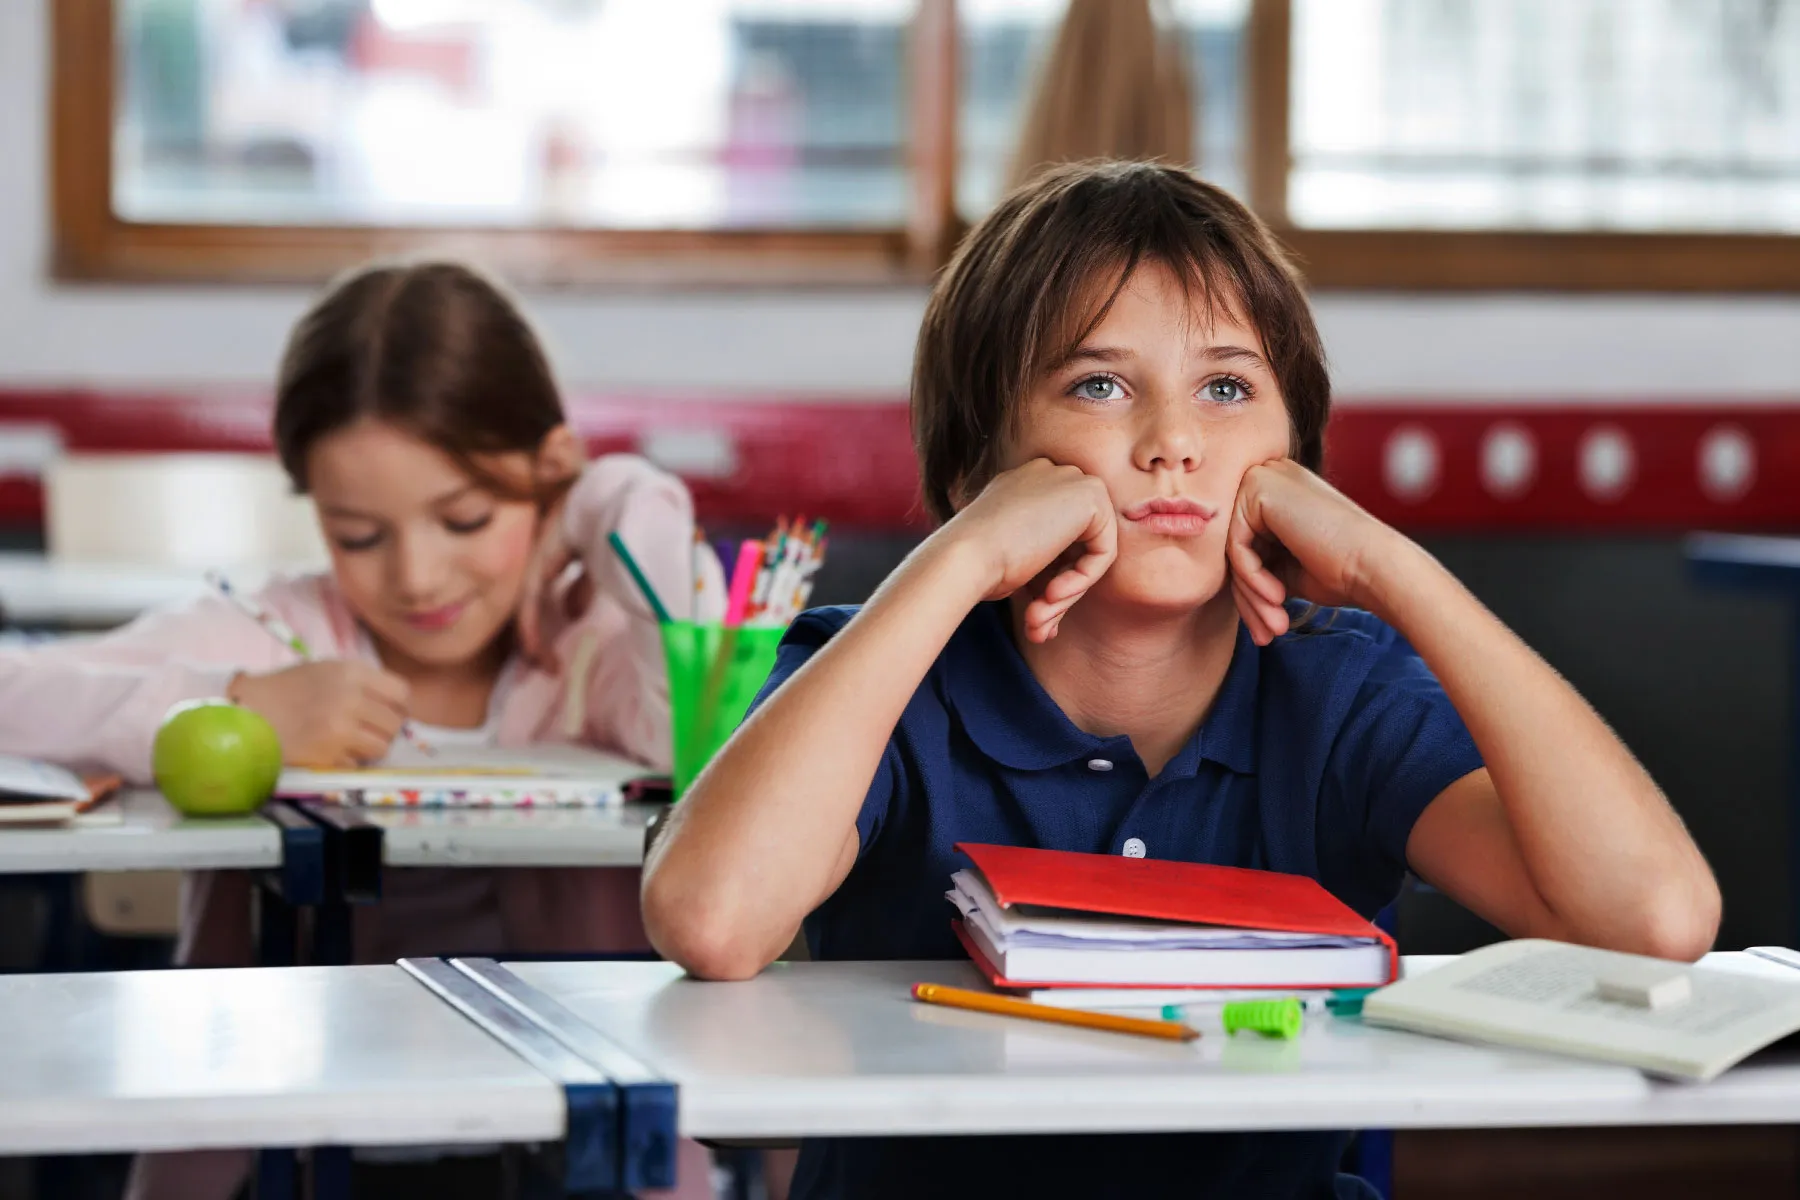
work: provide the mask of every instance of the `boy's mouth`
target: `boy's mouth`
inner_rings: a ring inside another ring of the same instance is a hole
[[[1122,511],[1123,518],[1149,532],[1175,536],[1194,536],[1202,533],[1216,514],[1215,509],[1188,498],[1175,497],[1154,499],[1141,502]]]

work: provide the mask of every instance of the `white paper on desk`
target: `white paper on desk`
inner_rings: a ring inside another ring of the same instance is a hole
[[[51,800],[77,803],[89,801],[91,795],[89,786],[75,773],[49,763],[10,755],[0,755],[0,803],[27,803],[35,801]]]
[[[543,745],[519,748],[445,747],[430,756],[401,743],[381,763],[364,770],[323,771],[289,768],[282,772],[275,791],[283,796],[336,798],[347,803],[384,807],[450,807],[611,806],[622,802],[626,785],[654,773],[649,768],[622,757],[581,747]]]
[[[1800,984],[1705,967],[1688,967],[1693,997],[1683,1004],[1653,1009],[1605,1000],[1598,995],[1596,980],[1614,964],[1642,960],[1635,956],[1533,938],[1492,945],[1373,993],[1364,1000],[1363,1017],[1371,1023],[1421,1032],[1622,1063],[1659,1075],[1696,1080],[1708,1080],[1762,1047],[1800,1030]]]

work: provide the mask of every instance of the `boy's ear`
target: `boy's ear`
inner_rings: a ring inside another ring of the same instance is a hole
[[[585,461],[585,451],[581,440],[567,424],[559,424],[546,434],[537,453],[535,470],[538,484],[551,484],[563,482],[580,473]]]

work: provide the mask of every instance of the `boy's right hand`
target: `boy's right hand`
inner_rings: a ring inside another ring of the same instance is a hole
[[[998,475],[943,528],[942,535],[976,547],[989,574],[986,600],[1001,599],[1029,587],[1034,594],[1024,610],[1024,632],[1028,640],[1041,643],[1055,636],[1061,618],[1109,569],[1117,555],[1117,515],[1105,482],[1076,468],[1037,458]]]
[[[268,673],[238,675],[228,689],[228,698],[262,715],[277,732],[285,764],[317,768],[358,767],[382,759],[406,719],[409,688],[403,679],[376,666],[362,662],[333,660],[307,663]]]

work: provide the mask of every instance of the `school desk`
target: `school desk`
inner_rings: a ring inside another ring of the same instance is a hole
[[[638,866],[643,862],[647,829],[666,804],[637,804],[591,808],[475,809],[391,809],[346,807],[306,801],[284,805],[318,825],[324,833],[328,891],[315,925],[314,962],[331,964],[350,961],[350,907],[379,902],[385,871],[413,867],[526,868]]]
[[[0,613],[8,626],[98,630],[125,624],[151,608],[194,600],[208,593],[200,571],[165,566],[57,561],[39,553],[0,552]],[[234,583],[247,588],[258,587],[269,575],[270,567],[237,567],[229,573]]]
[[[571,1052],[542,1027],[448,964],[431,960],[403,965],[0,976],[0,1154],[70,1154],[242,1147],[315,1147],[315,1184],[339,1195],[348,1174],[348,1148],[424,1144],[551,1144],[557,1176],[574,1190],[663,1183],[674,1168],[673,1093],[616,1053],[602,1059],[622,1080]],[[258,1167],[260,1200],[294,1194],[293,1154],[265,1152]],[[637,1116],[662,1114],[659,1122],[627,1128],[621,1094],[637,1097]],[[629,1176],[621,1137],[638,1136]]]
[[[1316,1017],[1296,1043],[1210,1035],[1188,1045],[1159,1042],[915,1004],[906,995],[912,981],[977,982],[961,963],[805,963],[778,965],[746,983],[700,984],[667,963],[508,963],[430,959],[375,966],[0,977],[0,1154],[81,1153],[238,1146],[315,1147],[323,1186],[344,1181],[348,1146],[553,1143],[565,1183],[638,1188],[668,1181],[677,1134],[727,1139],[841,1135],[1113,1132],[1381,1127],[1508,1127],[1800,1123],[1800,1056],[1776,1050],[1705,1085],[1656,1083],[1629,1069],[1431,1038]],[[291,1160],[278,1153],[263,1156],[263,1197],[291,1194]],[[1791,968],[1734,954],[1710,956],[1707,964],[1800,980]],[[1409,958],[1409,974],[1443,961]]]
[[[325,898],[325,833],[314,823],[272,806],[261,813],[238,817],[197,819],[184,817],[153,789],[127,789],[71,823],[45,826],[0,825],[0,876],[36,876],[94,872],[165,870],[244,870],[256,873],[266,897],[261,905],[263,963],[295,962],[294,907],[319,905]]]
[[[1700,582],[1717,586],[1768,590],[1787,596],[1794,634],[1790,652],[1789,758],[1790,764],[1787,877],[1790,884],[1789,939],[1800,946],[1800,538],[1706,533],[1688,536],[1684,547],[1692,577]]]
[[[1333,1018],[1313,1018],[1295,1043],[1208,1034],[1192,1044],[1168,1043],[915,1004],[907,987],[920,979],[973,987],[978,977],[965,963],[780,963],[750,982],[703,985],[666,962],[466,964],[539,1011],[555,1012],[589,1029],[595,1044],[631,1055],[678,1087],[681,1133],[718,1139],[971,1133],[1043,1133],[1364,1128],[1445,1128],[1800,1123],[1800,1055],[1778,1051],[1704,1086],[1655,1082],[1628,1068],[1429,1038]],[[1712,955],[1709,964],[1800,980],[1800,972],[1738,955]],[[1408,959],[1409,973],[1443,960]]]

